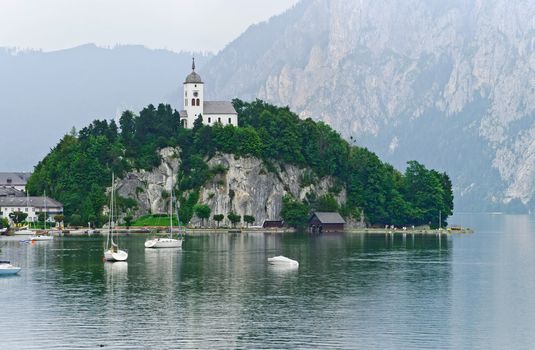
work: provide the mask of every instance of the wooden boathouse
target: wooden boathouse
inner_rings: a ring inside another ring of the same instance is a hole
[[[334,232],[340,232],[344,230],[345,226],[345,221],[338,212],[314,212],[309,221],[309,230],[311,233]]]

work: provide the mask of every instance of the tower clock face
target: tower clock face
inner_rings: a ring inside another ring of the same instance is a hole
[[[198,93],[196,90],[194,93],[193,91],[193,96],[196,97],[198,97]]]

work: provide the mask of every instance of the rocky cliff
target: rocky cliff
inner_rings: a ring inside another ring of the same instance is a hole
[[[452,175],[458,209],[482,209],[496,207],[516,199],[529,206],[535,193],[535,138],[535,2],[526,0],[448,0],[444,1],[410,0],[384,1],[314,0],[303,1],[287,12],[264,23],[251,27],[210,61],[203,71],[203,78],[210,83],[208,93],[221,98],[260,98],[279,105],[288,105],[303,116],[326,121],[348,138],[355,138],[358,144],[368,147],[401,169],[409,159],[423,160],[428,166],[446,171]]]
[[[290,194],[297,198],[304,199],[307,193],[314,193],[320,196],[329,192],[336,184],[330,176],[319,179],[313,184],[303,186],[301,179],[311,170],[305,168],[301,169],[292,165],[275,164],[274,171],[269,171],[260,159],[249,157],[236,158],[233,154],[219,154],[206,161],[211,168],[221,164],[227,172],[215,176],[201,188],[199,202],[210,206],[212,214],[226,214],[233,212],[241,216],[246,215],[253,215],[256,220],[256,225],[261,225],[265,219],[279,219],[282,205],[282,197],[286,194]],[[138,203],[137,216],[152,213],[165,213],[168,209],[164,193],[168,193],[180,167],[179,149],[165,148],[159,152],[162,159],[160,166],[150,171],[137,171],[128,173],[118,184],[117,191],[120,196],[134,198]],[[346,192],[343,188],[336,197],[339,203],[346,203]],[[195,225],[199,221],[194,218],[191,223]]]

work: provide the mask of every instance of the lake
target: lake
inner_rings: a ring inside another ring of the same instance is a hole
[[[457,214],[448,222],[473,228],[477,233],[439,238],[434,235],[412,237],[352,234],[326,234],[322,235],[249,233],[188,236],[182,250],[145,250],[141,236],[122,237],[119,243],[129,251],[128,263],[106,263],[102,262],[103,242],[101,237],[63,238],[29,245],[14,238],[2,238],[0,259],[8,259],[23,267],[19,276],[0,278],[0,349],[85,348],[135,349],[142,348],[333,348],[388,349],[528,349],[535,345],[535,217],[521,215]],[[281,269],[266,265],[266,259],[275,255],[284,255],[299,261],[299,269]]]

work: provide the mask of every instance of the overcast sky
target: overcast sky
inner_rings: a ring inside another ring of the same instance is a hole
[[[295,4],[297,0],[155,0],[148,1],[128,0],[0,0],[0,47],[9,47],[41,49],[48,51],[67,48],[87,43],[94,43],[100,46],[113,46],[117,44],[141,44],[151,48],[164,48],[176,51],[218,51],[244,31],[248,26],[268,19],[272,16],[281,13]]]

